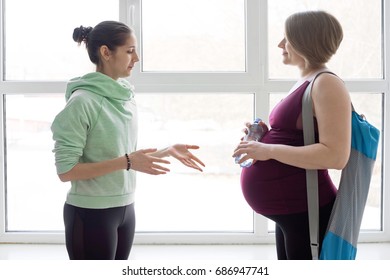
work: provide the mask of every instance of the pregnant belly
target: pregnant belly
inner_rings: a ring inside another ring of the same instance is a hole
[[[283,214],[294,212],[301,212],[305,211],[307,203],[306,197],[305,170],[287,165],[281,163],[273,160],[267,161],[258,161],[252,167],[242,169],[241,178],[241,186],[244,197],[253,210],[258,213],[266,215]]]

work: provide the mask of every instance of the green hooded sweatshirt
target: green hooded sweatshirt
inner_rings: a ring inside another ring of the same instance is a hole
[[[68,172],[78,163],[92,163],[116,158],[136,150],[137,140],[137,112],[132,87],[128,81],[123,79],[115,80],[99,72],[94,72],[78,78],[73,79],[68,83],[65,97],[67,102],[65,107],[55,118],[51,127],[55,144],[54,150],[57,173],[62,174]],[[135,171],[120,170],[106,175],[86,180],[76,180],[71,182],[71,188],[68,193],[66,202],[71,205],[86,208],[100,209],[124,206],[134,202],[135,180]]]

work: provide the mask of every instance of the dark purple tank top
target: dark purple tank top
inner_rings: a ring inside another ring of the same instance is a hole
[[[243,194],[246,200],[255,212],[265,215],[276,215],[298,213],[307,211],[306,176],[305,169],[298,168],[274,160],[258,161],[251,167],[242,169],[241,178],[241,183]],[[274,108],[269,117],[269,123],[270,129],[260,141],[264,143],[281,144],[293,146],[304,146],[302,123],[302,98],[305,90],[310,82],[306,81],[285,98]],[[337,191],[328,174],[327,170],[318,170],[319,194],[320,207],[334,200]],[[318,130],[316,125],[316,137],[318,140]]]

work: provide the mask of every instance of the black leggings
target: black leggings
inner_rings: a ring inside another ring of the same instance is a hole
[[[133,204],[127,206],[104,209],[88,209],[73,206],[65,203],[64,208],[64,217],[66,246],[70,260],[82,259],[93,260],[127,260],[129,256],[134,238],[135,226],[135,213]]]
[[[308,260],[312,259],[310,243],[310,239],[308,217],[308,212],[301,213],[286,215],[268,215],[266,217],[276,222],[275,229],[277,256],[279,260]],[[320,252],[322,243],[327,227],[333,205],[333,202],[320,208],[319,217],[319,252]]]

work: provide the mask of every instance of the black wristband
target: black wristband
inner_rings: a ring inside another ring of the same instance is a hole
[[[131,167],[131,162],[128,154],[126,152],[125,156],[127,161],[127,166],[126,170],[129,171]]]

